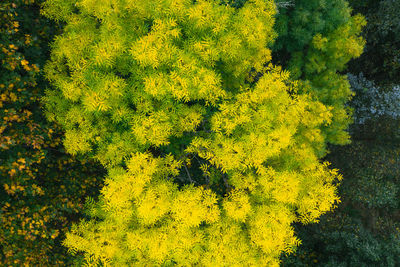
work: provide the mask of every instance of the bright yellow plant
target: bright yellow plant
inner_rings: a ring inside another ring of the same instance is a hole
[[[73,252],[83,252],[85,263],[118,266],[278,266],[281,252],[292,252],[300,242],[295,236],[291,223],[298,221],[305,223],[316,222],[320,215],[328,211],[339,201],[333,181],[341,177],[318,160],[317,152],[326,145],[320,128],[330,125],[332,117],[330,109],[308,95],[297,93],[297,84],[291,80],[288,72],[270,64],[271,52],[269,48],[276,36],[273,30],[275,6],[272,0],[251,0],[238,10],[213,0],[101,0],[47,0],[43,11],[46,16],[67,22],[64,33],[55,39],[50,62],[46,65],[46,76],[54,85],[45,98],[48,118],[62,124],[66,128],[65,145],[70,154],[85,153],[99,160],[109,171],[98,202],[89,202],[87,211],[92,219],[79,223],[67,234],[65,245]]]

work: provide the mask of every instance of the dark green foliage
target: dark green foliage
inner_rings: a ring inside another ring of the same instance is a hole
[[[396,266],[400,261],[400,172],[400,161],[398,155],[400,151],[400,145],[387,145],[364,141],[354,141],[351,145],[334,149],[329,159],[335,167],[341,169],[344,174],[343,184],[339,187],[342,203],[337,210],[322,217],[320,223],[304,227],[298,227],[300,237],[303,241],[303,245],[299,249],[295,256],[284,258],[285,266]]]
[[[298,0],[292,1],[293,5],[287,8],[280,9],[277,19],[275,27],[279,33],[279,36],[275,46],[275,50],[280,51],[285,51],[291,54],[308,48],[314,36],[319,33],[325,36],[344,24],[348,23],[351,17],[349,8],[346,0],[334,0],[330,1],[320,0]]]
[[[300,247],[296,254],[284,259],[282,266],[326,266],[335,267],[340,266],[344,267],[359,266],[365,267],[372,266],[397,266],[399,260],[400,247],[399,236],[392,233],[383,237],[374,236],[370,231],[363,226],[361,220],[356,220],[352,217],[340,217],[340,215],[327,215],[322,217],[320,224],[325,227],[309,226],[306,231],[302,230],[298,235],[303,241],[304,245]]]
[[[353,12],[360,12],[365,16],[368,23],[364,29],[362,34],[367,41],[364,52],[360,58],[352,62],[349,66],[351,73],[357,73],[363,72],[368,79],[376,82],[380,85],[391,85],[400,83],[400,18],[399,14],[400,10],[400,0],[363,1],[357,0],[349,0],[350,4],[353,8]]]

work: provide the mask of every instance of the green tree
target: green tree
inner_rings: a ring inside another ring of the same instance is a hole
[[[293,0],[290,5],[280,8],[275,27],[278,37],[274,46],[273,58],[275,62],[287,68],[295,79],[300,79],[299,91],[308,92],[332,110],[333,117],[331,124],[323,128],[322,132],[328,142],[335,144],[348,144],[350,136],[346,130],[351,122],[351,110],[345,106],[350,99],[352,94],[346,75],[341,74],[345,69],[348,62],[353,58],[359,57],[363,51],[365,41],[360,36],[361,30],[366,22],[360,14],[351,16],[351,9],[348,5],[347,0],[334,0],[330,1],[320,0]]]
[[[99,201],[89,201],[87,212],[90,219],[83,220],[68,233],[64,244],[73,252],[84,256],[77,261],[125,266],[165,264],[216,266],[249,264],[264,266],[278,266],[280,253],[293,251],[299,243],[290,224],[296,221],[304,223],[317,222],[320,215],[328,211],[339,201],[333,181],[341,179],[336,170],[328,169],[328,163],[320,163],[319,157],[327,141],[343,140],[341,131],[332,131],[327,140],[325,132],[337,120],[338,112],[318,101],[318,97],[301,81],[301,86],[279,67],[271,65],[271,48],[277,35],[273,28],[277,9],[273,1],[259,0],[248,1],[238,8],[215,1],[168,0],[164,1],[104,0],[47,0],[43,12],[48,17],[67,23],[63,34],[56,37],[52,46],[51,61],[45,66],[46,76],[53,86],[44,99],[47,117],[60,123],[66,130],[64,144],[67,151],[73,154],[85,154],[100,161],[109,170]],[[362,18],[356,17],[340,29],[350,37],[348,46],[338,39],[338,30],[325,36],[313,37],[314,46],[307,55],[334,51],[335,46],[351,48],[357,54],[363,42],[354,37],[361,26]],[[311,67],[306,67],[305,74],[320,73]],[[324,38],[333,40],[326,48]],[[345,58],[352,57],[343,51]]]

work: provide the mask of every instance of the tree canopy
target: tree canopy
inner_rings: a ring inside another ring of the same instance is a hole
[[[349,94],[348,84],[337,73],[351,57],[360,55],[363,43],[357,36],[363,23],[362,17],[348,17],[347,24],[311,35],[312,43],[306,51],[304,46],[297,46],[290,65],[291,73],[272,63],[272,49],[279,32],[273,28],[278,9],[272,0],[248,0],[239,8],[211,0],[152,0],[146,1],[124,0],[47,0],[42,11],[48,17],[65,23],[64,32],[56,38],[52,46],[51,58],[45,68],[46,77],[52,85],[43,100],[48,119],[60,123],[66,130],[64,145],[70,154],[84,154],[101,162],[109,170],[99,201],[89,200],[87,204],[88,219],[83,220],[68,233],[65,243],[72,253],[83,253],[85,263],[110,263],[117,266],[134,265],[200,265],[204,266],[241,265],[277,266],[281,252],[291,252],[301,241],[295,237],[291,224],[317,222],[320,215],[332,209],[339,201],[334,183],[342,177],[319,158],[327,142],[344,143],[348,117],[343,105]],[[295,63],[305,56],[304,64]]]

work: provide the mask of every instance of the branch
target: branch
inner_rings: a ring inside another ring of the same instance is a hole
[[[190,174],[186,165],[186,164],[185,162],[184,166],[188,176],[190,182],[193,183],[195,182],[193,181]]]

